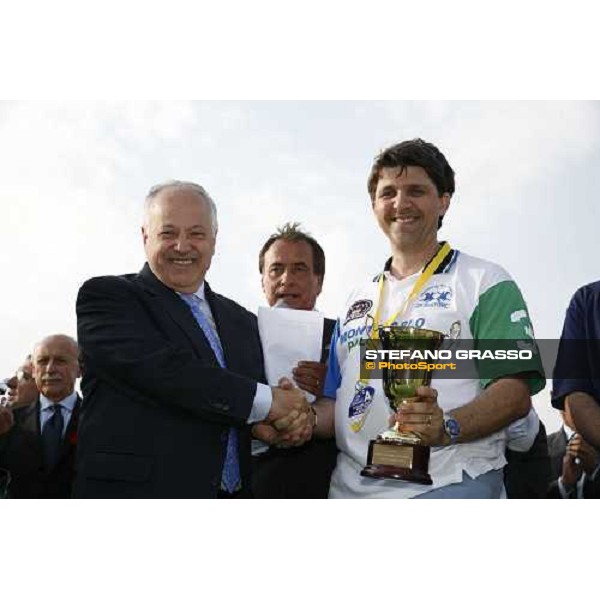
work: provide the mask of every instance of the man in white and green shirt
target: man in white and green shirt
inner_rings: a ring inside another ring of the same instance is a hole
[[[535,368],[519,373],[519,362],[493,361],[485,373],[479,367],[478,378],[464,379],[434,378],[431,388],[418,388],[419,400],[402,406],[396,416],[400,428],[418,433],[424,445],[431,446],[429,470],[434,485],[427,486],[401,481],[363,477],[360,473],[365,466],[369,442],[389,426],[390,408],[380,380],[372,379],[368,384],[374,391],[371,402],[356,403],[356,392],[360,377],[360,340],[371,337],[373,322],[380,326],[394,324],[434,330],[465,340],[533,340],[533,331],[525,303],[516,284],[502,268],[492,263],[466,255],[438,241],[437,233],[454,192],[454,173],[444,157],[435,146],[420,140],[411,140],[388,148],[377,157],[370,174],[368,186],[375,217],[390,243],[392,254],[381,273],[351,293],[344,312],[338,320],[332,344],[324,396],[314,405],[318,416],[315,435],[335,435],[340,452],[330,487],[330,497],[408,498],[413,497],[500,497],[503,492],[502,472],[508,425],[527,414],[531,407],[531,396],[543,389],[545,382],[540,360],[534,361]]]

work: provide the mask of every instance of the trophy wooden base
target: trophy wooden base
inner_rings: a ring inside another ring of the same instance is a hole
[[[380,479],[390,479],[407,481],[424,485],[432,485],[432,480],[428,472],[430,448],[426,446],[407,444],[399,441],[388,439],[370,440],[366,467],[362,470],[360,475]]]

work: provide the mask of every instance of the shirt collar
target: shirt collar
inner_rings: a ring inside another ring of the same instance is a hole
[[[58,403],[62,407],[66,409],[70,412],[72,412],[74,408],[75,404],[77,400],[77,394],[75,390],[72,393],[63,399]],[[40,402],[42,411],[57,404],[57,403],[53,402],[44,396],[45,395],[40,394]]]
[[[203,280],[200,286],[197,291],[192,294],[190,295],[192,295],[196,296],[199,300],[204,301],[205,301],[205,283]],[[190,294],[184,294],[179,292],[175,292],[180,296],[189,296]]]
[[[565,424],[563,424],[563,428],[567,439],[568,441],[576,432],[569,427]]]
[[[448,271],[451,267],[458,254],[458,251],[451,249],[449,253],[435,271],[434,274],[440,274]],[[390,256],[385,263],[383,269],[382,273],[386,278],[393,277],[391,274],[391,269],[393,258],[393,256]],[[433,256],[422,268],[418,273],[422,273],[433,259]],[[446,242],[444,241],[438,241],[438,249]]]

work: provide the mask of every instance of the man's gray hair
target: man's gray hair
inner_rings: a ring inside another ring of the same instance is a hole
[[[28,359],[33,362],[33,358],[35,355],[37,350],[40,346],[49,342],[59,340],[67,343],[71,348],[74,354],[78,357],[80,356],[80,349],[77,341],[72,337],[68,335],[64,334],[53,334],[45,337],[41,340],[36,343],[31,354],[28,355]]]
[[[145,200],[145,216],[147,217],[155,198],[163,191],[172,189],[189,191],[197,194],[200,198],[204,200],[209,209],[211,217],[211,223],[213,235],[216,235],[218,228],[217,211],[215,203],[206,190],[198,184],[192,182],[176,180],[171,180],[158,184],[152,187],[148,193]]]

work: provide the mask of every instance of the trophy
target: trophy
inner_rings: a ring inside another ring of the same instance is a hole
[[[431,486],[432,480],[428,472],[430,447],[421,445],[421,438],[417,433],[408,431],[399,431],[397,422],[394,427],[378,435],[376,440],[370,440],[366,467],[361,471],[361,475],[376,478],[402,480]],[[384,350],[433,351],[439,349],[445,336],[440,332],[412,327],[389,326],[378,328],[381,345]],[[427,369],[403,369],[383,368],[383,388],[390,405],[394,412],[410,398],[416,396],[416,389],[420,386],[428,386],[431,382],[432,372]],[[423,362],[406,360],[401,362],[408,363]]]

